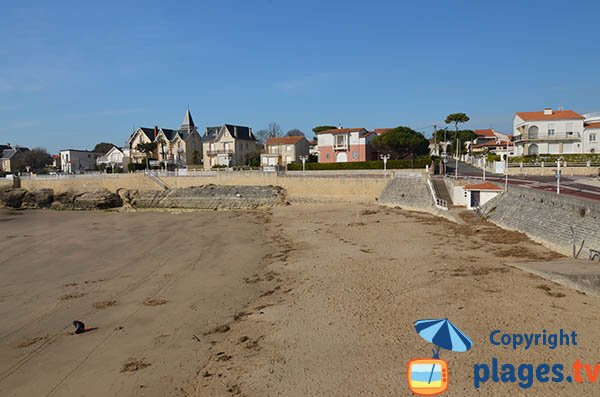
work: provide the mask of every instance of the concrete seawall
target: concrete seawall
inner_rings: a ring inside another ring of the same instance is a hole
[[[412,174],[414,175],[399,176],[391,180],[382,192],[379,198],[379,203],[384,205],[393,206],[398,206],[405,209],[433,213],[437,213],[430,191],[425,178],[422,174]]]
[[[288,199],[292,202],[328,202],[373,203],[378,198],[390,179],[382,176],[362,177],[347,175],[329,175],[329,177],[307,176],[279,176],[275,174],[256,172],[220,172],[215,175],[203,176],[160,177],[170,188],[178,188],[205,185],[209,184],[226,185],[280,186],[287,190]],[[105,188],[114,192],[120,189],[136,189],[142,191],[160,189],[158,185],[142,173],[57,179],[22,179],[22,187],[29,190],[45,188],[50,188],[57,192],[70,190],[81,191],[89,191],[101,188]]]
[[[479,212],[489,220],[504,228],[515,230],[525,233],[532,239],[541,243],[552,249],[567,255],[572,255],[573,236],[571,226],[575,233],[575,241],[578,251],[583,240],[583,248],[579,257],[584,259],[588,257],[589,249],[600,250],[600,202],[591,201],[564,195],[558,195],[554,193],[511,186],[508,191],[501,194],[482,206]]]

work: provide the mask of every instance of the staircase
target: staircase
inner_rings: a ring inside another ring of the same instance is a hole
[[[447,208],[452,207],[452,200],[445,183],[443,178],[430,178],[431,184],[434,191],[435,196],[438,200],[442,200],[438,204],[446,207]]]
[[[146,172],[145,175],[155,183],[160,186],[163,190],[169,190],[170,188],[165,182],[156,175],[150,171],[151,172]]]

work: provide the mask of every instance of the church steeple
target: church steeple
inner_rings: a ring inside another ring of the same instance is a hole
[[[190,111],[189,108],[188,108],[184,117],[183,122],[180,129],[184,130],[191,131],[195,129],[195,125]]]

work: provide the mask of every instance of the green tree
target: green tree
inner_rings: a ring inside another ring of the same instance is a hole
[[[286,136],[290,137],[295,136],[300,136],[304,137],[305,135],[301,130],[297,129],[290,129],[286,134]]]
[[[103,155],[105,154],[111,149],[117,145],[113,145],[115,144],[105,142],[101,142],[97,144],[96,144],[93,150],[94,152],[99,153]]]
[[[460,155],[460,149],[461,145],[459,141],[458,124],[466,123],[471,119],[464,113],[454,113],[448,115],[445,120],[445,124],[454,124],[455,128],[455,140],[458,144],[458,146],[455,144],[454,150],[459,149],[456,153],[457,157]]]
[[[149,169],[149,156],[156,150],[158,145],[157,142],[150,142],[146,143],[139,143],[136,148],[139,151],[145,154],[146,162],[146,168]]]
[[[324,125],[320,126],[317,126],[312,129],[312,130],[315,134],[320,132],[337,128],[336,126]]]
[[[381,153],[390,155],[393,160],[408,158],[414,159],[415,157],[427,154],[428,150],[429,142],[422,133],[415,131],[408,127],[404,126],[400,126],[389,130],[389,131],[374,138],[372,142],[372,146]]]
[[[442,129],[435,132],[437,144],[441,145],[445,138],[450,141],[450,145],[447,150],[451,153],[456,152],[456,139],[452,140],[452,135],[456,136],[456,132],[453,134],[444,129]],[[476,136],[473,130],[466,129],[464,130],[458,130],[458,139],[461,144],[461,150],[463,150],[465,142],[475,140]]]
[[[23,172],[27,171],[27,167],[29,167],[30,172],[37,173],[45,171],[48,166],[52,164],[52,158],[44,148],[34,148],[32,149],[16,153],[13,165],[16,172]]]

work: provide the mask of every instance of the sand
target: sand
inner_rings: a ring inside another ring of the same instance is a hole
[[[594,384],[537,383],[525,391],[513,383],[484,383],[478,392],[473,387],[473,364],[491,362],[492,356],[509,363],[572,363],[576,358],[595,364],[600,346],[599,300],[503,265],[508,262],[554,259],[559,256],[517,233],[508,232],[468,215],[461,226],[430,215],[362,205],[293,205],[262,212],[144,212],[136,213],[36,211],[0,213],[0,395],[78,395],[317,396],[387,396],[410,395],[406,383],[406,365],[410,359],[431,357],[431,346],[415,333],[412,322],[425,318],[449,318],[472,338],[475,346],[467,353],[442,351],[441,356],[448,362],[450,378],[449,396],[558,395],[591,395],[598,389]],[[494,328],[509,332],[555,332],[562,328],[577,331],[579,346],[554,349],[539,347],[526,351],[493,346],[487,340]],[[80,335],[69,335],[75,318],[96,329]]]
[[[105,212],[40,211],[0,212],[0,396],[68,395],[105,396],[151,395],[156,396],[185,395],[195,389],[197,368],[210,357],[209,347],[224,338],[224,334],[208,331],[231,322],[238,311],[261,294],[258,286],[244,282],[244,278],[253,277],[265,265],[261,258],[270,251],[264,240],[264,224],[268,213],[203,212],[174,214],[162,212],[125,213]],[[80,320],[93,330],[79,335],[72,335],[72,320]]]

